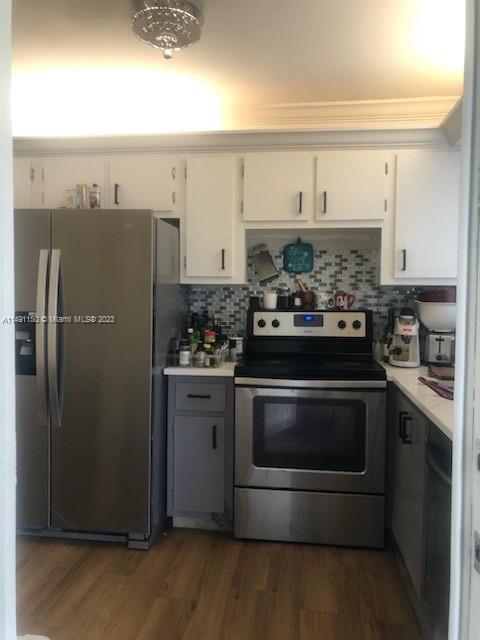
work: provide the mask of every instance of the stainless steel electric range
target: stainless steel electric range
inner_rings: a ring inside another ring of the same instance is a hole
[[[235,498],[234,537],[381,548],[384,544],[386,371],[372,359],[372,313],[368,311],[319,311],[311,312],[252,310],[248,314],[248,335],[244,362],[235,368],[236,401],[235,440]]]

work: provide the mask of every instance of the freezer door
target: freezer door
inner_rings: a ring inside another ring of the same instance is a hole
[[[16,410],[17,432],[17,525],[19,529],[45,529],[49,523],[49,436],[46,389],[45,348],[46,324],[26,324],[16,322]],[[46,287],[50,241],[50,211],[17,210],[14,219],[15,249],[15,300],[16,312],[24,317],[31,313],[44,312],[46,301]]]
[[[52,216],[52,263],[49,298],[62,318],[54,332],[49,328],[48,361],[49,373],[54,371],[55,387],[50,389],[52,408],[52,526],[69,531],[148,534],[150,524],[150,467],[151,401],[153,254],[152,214],[145,211],[53,211]]]

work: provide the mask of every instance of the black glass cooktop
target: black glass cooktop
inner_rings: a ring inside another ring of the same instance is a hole
[[[304,354],[296,356],[251,356],[235,367],[235,377],[250,377],[288,379],[347,380],[386,380],[386,374],[385,369],[371,358],[359,359],[328,359],[318,355],[310,356]]]

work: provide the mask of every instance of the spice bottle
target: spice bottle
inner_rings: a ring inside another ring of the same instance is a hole
[[[190,347],[187,340],[183,339],[180,341],[179,352],[179,367],[190,367],[192,362],[192,355]]]

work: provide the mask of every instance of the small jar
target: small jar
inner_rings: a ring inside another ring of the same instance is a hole
[[[205,352],[202,348],[198,348],[193,354],[193,366],[197,368],[203,368],[205,365]]]
[[[179,367],[190,367],[192,362],[192,355],[190,347],[187,340],[181,340],[179,348]]]

